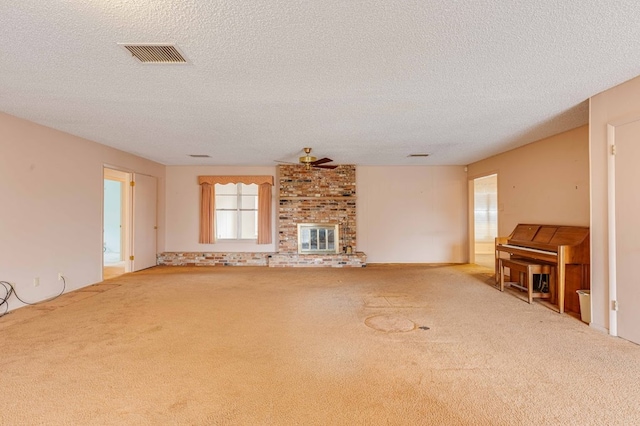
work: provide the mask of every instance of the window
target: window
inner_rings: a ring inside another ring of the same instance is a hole
[[[215,184],[215,227],[217,239],[257,239],[258,229],[258,185],[254,184],[232,183],[227,184]]]
[[[274,182],[274,177],[269,175],[257,176],[198,176],[198,183],[201,187],[199,240],[199,244],[215,244],[217,239],[257,239],[256,244],[272,244],[272,238],[272,193],[271,189]],[[215,196],[219,190],[221,197]],[[216,231],[219,222],[220,232]]]

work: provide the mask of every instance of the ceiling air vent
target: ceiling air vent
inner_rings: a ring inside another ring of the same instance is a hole
[[[175,45],[169,44],[142,44],[118,43],[123,47],[129,51],[133,57],[137,58],[141,63],[169,64],[178,64],[187,63],[185,58]]]
[[[210,155],[204,154],[191,154],[188,156],[195,158],[210,158]]]
[[[420,153],[418,154],[409,154],[408,157],[427,157],[430,155],[426,153]]]

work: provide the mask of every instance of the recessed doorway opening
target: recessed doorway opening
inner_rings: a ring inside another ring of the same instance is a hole
[[[497,237],[498,223],[497,178],[497,174],[490,175],[474,179],[473,184],[473,216],[474,230],[473,235],[474,241],[473,245],[475,264],[481,265],[491,269],[495,269],[495,238]]]
[[[107,168],[104,168],[103,217],[103,279],[109,279],[129,272],[129,262],[127,262],[130,244],[129,239],[129,188],[128,183],[131,179],[129,173]]]

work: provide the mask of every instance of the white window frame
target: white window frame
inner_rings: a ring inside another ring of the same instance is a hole
[[[215,226],[216,234],[218,234],[219,227],[218,220],[218,211],[229,211],[236,212],[236,238],[225,238],[216,236],[216,240],[229,241],[256,241],[258,237],[246,238],[242,238],[242,212],[253,211],[254,213],[255,228],[257,233],[258,209],[258,194],[255,195],[255,208],[242,208],[242,202],[243,196],[242,189],[243,185],[248,186],[257,184],[251,184],[235,183],[236,187],[236,194],[220,194],[215,190],[215,197],[227,197],[236,196],[236,209],[218,208],[218,204],[216,201],[215,216]],[[215,183],[216,187],[226,185]]]

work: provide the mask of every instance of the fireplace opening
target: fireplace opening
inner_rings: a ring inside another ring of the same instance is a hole
[[[301,223],[297,225],[298,243],[298,254],[304,254],[339,253],[339,224],[333,224]]]

